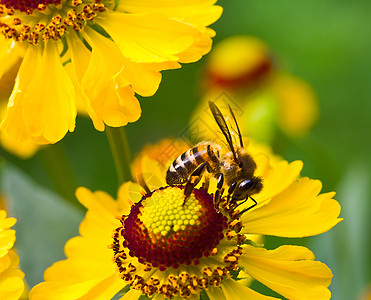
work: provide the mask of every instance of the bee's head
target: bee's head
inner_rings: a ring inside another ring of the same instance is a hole
[[[234,189],[232,198],[236,200],[240,200],[245,199],[255,194],[259,193],[262,189],[263,185],[262,183],[262,179],[259,177],[251,177],[253,178],[243,180],[237,183]]]
[[[236,152],[236,157],[230,152],[226,155],[222,165],[222,171],[226,176],[226,182],[229,186],[234,182],[238,182],[242,180],[254,177],[254,173],[257,166],[251,155],[250,155],[241,147],[239,147]]]
[[[250,178],[254,176],[254,172],[257,166],[251,155],[250,155],[241,147],[237,152],[237,159],[236,166],[238,166],[237,175],[240,179],[245,178]]]

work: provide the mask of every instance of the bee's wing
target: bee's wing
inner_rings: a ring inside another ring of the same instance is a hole
[[[219,109],[213,102],[209,101],[209,106],[214,118],[225,137],[230,148],[233,154],[235,160],[237,161],[237,158],[235,150],[233,145],[231,133],[230,132],[224,117]]]
[[[237,128],[239,138],[240,142],[240,146],[243,147],[243,140],[241,132],[239,127],[235,116],[230,105],[228,104],[229,109],[235,123]]]

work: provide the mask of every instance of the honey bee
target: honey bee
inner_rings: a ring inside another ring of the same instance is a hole
[[[247,153],[243,146],[243,139],[234,114],[230,106],[229,109],[232,116],[238,132],[239,141],[239,145],[235,145],[232,138],[232,134],[223,115],[217,106],[213,102],[209,102],[209,106],[213,116],[228,144],[228,152],[222,153],[222,146],[214,142],[201,142],[181,155],[172,163],[167,171],[166,180],[168,185],[185,184],[184,193],[186,198],[192,193],[193,189],[200,181],[205,170],[211,174],[218,180],[217,189],[214,195],[214,204],[217,208],[224,191],[223,186],[228,188],[227,202],[232,203],[237,203],[237,201],[251,199],[255,203],[243,211],[244,212],[258,204],[251,196],[260,192],[263,186],[261,178],[253,175],[256,169],[256,164],[252,157]]]

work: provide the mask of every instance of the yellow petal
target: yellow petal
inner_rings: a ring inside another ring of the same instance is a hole
[[[98,257],[103,261],[110,261],[112,257],[112,251],[106,247],[112,242],[112,235],[107,234],[107,229],[105,235],[98,231],[94,235],[94,230],[85,231],[85,232],[79,236],[74,237],[67,241],[65,248],[65,253],[66,257],[71,258],[77,258],[75,259],[84,258],[95,259]],[[113,231],[114,229],[109,228],[108,231]],[[96,245],[100,244],[100,246]],[[106,228],[105,226],[102,227]],[[95,227],[92,228],[95,229]]]
[[[34,155],[39,148],[39,144],[38,146],[34,141],[28,140],[21,142],[16,141],[13,136],[10,136],[5,130],[1,130],[0,133],[0,143],[3,148],[7,151],[21,158],[25,159],[30,157]],[[0,106],[0,111],[4,111],[5,112],[6,107],[3,108],[3,103],[1,103]],[[4,105],[5,107],[5,102]]]
[[[87,48],[83,42],[79,37],[76,32],[72,31],[70,34],[66,35],[66,40],[68,44],[68,48],[71,55],[71,63],[66,65],[65,68],[73,82],[75,88],[76,102],[77,110],[80,112],[87,113],[92,117],[93,123],[96,118],[95,114],[86,95],[85,94],[82,89],[81,84],[82,79],[89,65],[91,57],[91,52]],[[104,128],[100,129],[103,130]]]
[[[88,27],[84,31],[84,36],[89,43],[92,48],[92,52],[91,59],[87,68],[86,72],[82,78],[82,82],[86,85],[90,83],[90,87],[94,88],[94,80],[94,76],[101,75],[99,74],[93,74],[99,71],[110,77],[115,77],[119,73],[122,68],[124,64],[124,58],[116,44],[109,39],[103,36],[94,30]],[[99,79],[95,84],[100,85]],[[104,76],[99,76],[103,79],[104,79]]]
[[[99,279],[102,280],[116,273],[116,266],[113,261],[113,252],[111,249],[112,255],[108,260],[98,259],[94,259],[81,257],[77,258],[70,258],[67,260],[59,261],[55,263],[49,268],[45,271],[44,275],[45,281],[68,281],[73,282],[94,281]]]
[[[74,88],[72,83],[62,65],[56,43],[51,41],[46,44],[42,58],[36,69],[34,77],[27,88],[23,101],[23,116],[29,133],[33,139],[41,143],[54,143],[63,138],[67,131],[73,131],[75,126],[76,110],[76,106],[74,100]]]
[[[85,45],[79,37],[76,32],[72,31],[70,34],[66,35],[66,39],[68,44],[68,48],[71,54],[71,61],[75,71],[78,81],[81,81],[89,65],[89,64],[91,57],[91,52],[87,49]]]
[[[187,151],[190,147],[189,143],[188,143],[183,140],[169,139],[165,139],[154,145],[150,144],[146,145],[143,149],[137,156],[134,161],[132,165],[132,172],[135,179],[137,175],[142,173],[142,169],[146,165],[141,161],[143,157],[147,156],[153,161],[157,162],[159,170],[156,166],[156,174],[162,174],[159,176],[165,176],[167,170],[170,165],[178,156]]]
[[[147,156],[144,156],[141,160],[141,168],[142,172],[141,176],[143,177],[144,181],[147,185],[151,191],[160,187],[165,186],[167,185],[165,179],[166,175],[166,171],[161,164],[157,161],[151,159]]]
[[[97,21],[109,34],[118,45],[121,51],[125,57],[135,62],[151,63],[155,62],[174,61],[178,60],[177,54],[185,50],[192,45],[193,41],[199,37],[200,32],[190,25],[183,22],[168,18],[164,15],[155,13],[147,14],[131,14],[116,12],[110,12]]]
[[[266,296],[256,292],[253,290],[239,283],[232,279],[225,279],[222,284],[222,289],[225,295],[225,299],[228,300],[239,300],[239,299],[243,300],[247,299],[262,300],[268,300],[277,299],[277,298]]]
[[[89,107],[94,112],[92,113],[89,108],[88,112],[97,130],[104,130],[104,123],[110,126],[117,127],[126,125],[129,122],[134,122],[140,117],[141,109],[138,101],[135,97],[132,89],[129,85],[129,82],[118,76],[124,64],[124,58],[115,43],[91,29],[85,29],[87,39],[92,47],[92,53],[90,62],[86,72],[82,79],[81,86],[84,92],[89,99]]]
[[[11,267],[18,267],[19,263],[19,258],[17,254],[14,250],[10,250],[8,254],[9,258],[10,256],[11,263]],[[22,277],[23,278],[24,274]]]
[[[183,1],[166,0],[154,2],[153,0],[142,0],[140,1],[130,0],[120,2],[119,7],[121,10],[133,13],[138,13],[155,12],[164,14],[172,18],[180,19],[197,26],[207,26],[215,22],[220,16],[222,12],[222,8],[219,6],[214,6],[216,0],[181,0]]]
[[[12,248],[14,244],[15,240],[15,231],[13,230],[6,230],[4,231],[0,231],[0,257],[2,257],[8,253],[8,250]]]
[[[9,253],[7,252],[3,254],[6,254],[0,257],[0,274],[5,271],[10,267],[11,263],[11,259],[9,255],[6,255]]]
[[[289,299],[295,300],[330,299],[331,293],[327,288],[331,282],[332,274],[330,269],[324,264],[317,261],[313,261],[314,257],[313,253],[305,247],[293,246],[282,246],[274,250],[267,250],[263,248],[257,248],[246,244],[245,252],[241,257],[240,265],[245,268],[245,271],[260,282]]]
[[[130,86],[127,86],[118,88],[114,93],[109,85],[105,90],[102,90],[101,97],[106,96],[108,100],[106,104],[99,113],[102,117],[103,122],[109,126],[114,127],[118,127],[126,125],[130,122],[134,122],[138,120],[141,115],[141,108],[139,102],[135,96],[134,92]],[[123,106],[122,103],[126,103]]]
[[[119,49],[115,43],[91,29],[88,26],[85,31],[87,33],[87,37],[93,49],[93,57],[83,81],[86,90],[91,94],[95,94],[90,89],[96,89],[105,82],[105,79],[113,78],[120,75],[127,82],[125,85],[130,84],[134,91],[142,96],[148,97],[153,95],[157,90],[162,78],[161,73],[158,71],[169,69],[179,68],[181,66],[176,63],[135,63],[123,57]],[[102,74],[100,80],[95,80],[98,74]],[[84,47],[86,52],[86,48],[83,44],[81,47]],[[82,44],[79,38],[78,41]]]
[[[9,99],[7,111],[1,125],[1,129],[5,131],[8,136],[19,142],[27,141],[31,138],[25,123],[23,116],[23,108],[25,100],[25,95],[29,84],[35,76],[35,71],[40,64],[41,58],[41,52],[39,47],[29,47],[21,64],[12,93]]]
[[[127,182],[120,186],[118,193],[118,197],[117,201],[120,209],[120,213],[123,215],[125,214],[129,214],[131,206],[135,203],[139,202],[142,198],[143,188],[137,184],[132,182]]]
[[[79,231],[82,237],[76,237],[67,242],[65,248],[65,252],[67,257],[79,255],[80,251],[79,249],[85,249],[90,253],[94,253],[97,257],[108,258],[110,259],[112,255],[111,251],[107,249],[107,246],[112,243],[112,233],[114,229],[121,225],[118,219],[122,214],[120,210],[120,204],[112,199],[109,195],[103,192],[97,192],[93,193],[85,188],[79,188],[76,192],[77,197],[81,203],[87,207],[88,211],[79,228]],[[101,247],[93,246],[95,245],[100,245]],[[82,255],[83,258],[88,255]],[[90,250],[87,249],[91,246]]]
[[[195,62],[201,59],[201,57],[207,53],[211,50],[212,43],[212,39],[211,38],[215,35],[213,30],[201,30],[201,35],[197,38],[195,38],[193,43],[192,46],[185,50],[180,53],[179,52],[178,58],[179,56],[179,62],[184,63],[188,63]]]
[[[0,210],[0,231],[5,230],[3,229],[8,229],[13,226],[16,222],[16,219],[14,218],[7,218],[7,214],[5,210]]]
[[[23,282],[24,273],[19,270],[20,269],[11,268],[10,269],[0,274],[0,291],[1,299],[12,300],[18,300],[22,294],[24,289],[24,280]]]
[[[11,299],[18,300],[24,289],[24,284],[23,279],[25,274],[17,268],[19,261],[19,257],[14,251],[10,250],[6,256],[0,258],[0,291],[1,299],[8,299],[13,300]]]
[[[264,170],[261,166],[258,159],[256,159],[257,169],[255,173],[256,176],[262,176],[263,180],[263,187],[262,191],[258,194],[253,196],[259,204],[260,199],[262,200],[269,199],[287,188],[299,175],[303,165],[302,161],[296,161],[289,163],[286,161],[282,161],[278,163],[272,168],[267,168],[266,162],[263,164]]]
[[[243,233],[253,233],[289,237],[300,237],[316,235],[327,231],[341,221],[338,217],[340,213],[340,205],[336,200],[332,199],[335,193],[330,193],[318,195],[322,186],[320,181],[303,178],[298,181],[294,182],[285,190],[272,198],[268,205],[262,206],[243,215],[242,220],[244,226]]]
[[[157,90],[161,81],[162,77],[161,73],[157,70],[157,66],[155,64],[133,63],[129,60],[125,60],[125,63],[121,72],[121,75],[129,82],[132,87],[134,91],[142,96],[148,97],[153,95]]]
[[[74,299],[78,299],[88,293],[93,287],[101,282],[101,278],[98,279],[80,282],[75,283],[67,281],[55,281],[43,282],[33,287],[29,294],[30,300],[59,300]]]
[[[108,221],[106,217],[100,218],[96,212],[88,211],[86,215],[79,228],[79,233],[80,231],[81,236],[98,240],[106,245],[110,244],[112,242],[110,233],[121,224],[116,218],[121,215],[118,214],[110,218],[112,219]]]
[[[1,65],[0,72],[0,79],[2,79],[3,75],[7,73],[18,61],[20,58],[19,53],[15,50],[16,44],[12,39],[5,39],[2,35],[0,38],[0,67]]]
[[[93,193],[88,189],[83,187],[79,187],[76,191],[76,196],[81,203],[87,208],[89,212],[94,213],[100,217],[104,221],[109,223],[107,224],[112,224],[114,220],[115,216],[117,216],[118,212],[117,204],[115,200],[111,196],[104,192],[97,192]]]
[[[98,285],[93,288],[85,295],[78,300],[104,300],[111,299],[126,286],[126,284],[117,273],[105,279]]]

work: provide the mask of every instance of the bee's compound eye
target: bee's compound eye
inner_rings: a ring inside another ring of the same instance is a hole
[[[239,184],[239,188],[248,191],[246,190],[251,190],[255,185],[254,181],[250,179],[248,179],[243,181]]]

